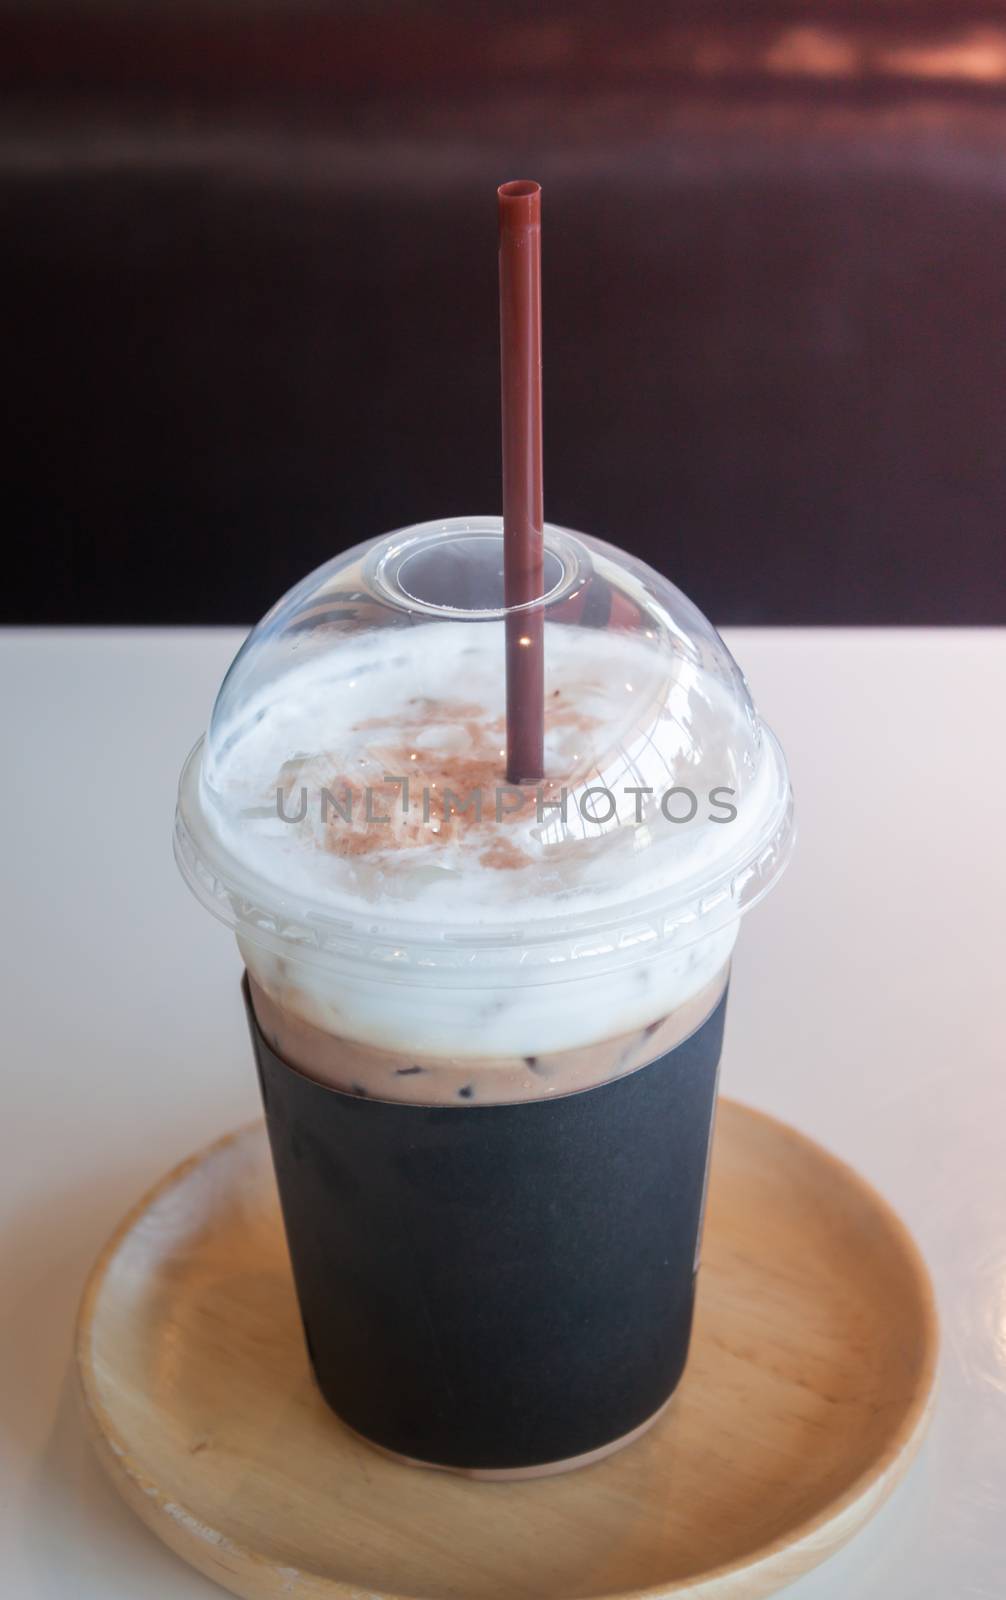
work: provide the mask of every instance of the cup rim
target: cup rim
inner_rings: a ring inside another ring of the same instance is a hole
[[[202,905],[239,936],[289,958],[316,965],[363,962],[368,968],[402,978],[424,976],[464,983],[505,982],[555,982],[582,977],[586,965],[599,970],[700,941],[736,921],[768,894],[789,861],[796,833],[792,799],[781,749],[767,724],[761,724],[767,752],[780,777],[779,802],[742,856],[730,860],[713,880],[697,873],[675,885],[673,896],[660,889],[644,899],[611,904],[598,911],[582,911],[492,927],[461,926],[445,933],[442,926],[404,917],[335,913],[322,901],[282,893],[273,882],[241,862],[207,822],[198,796],[205,735],[196,742],[181,771],[175,822],[174,854],[183,878]]]

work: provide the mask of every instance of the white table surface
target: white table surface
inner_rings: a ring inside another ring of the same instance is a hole
[[[911,1225],[934,1274],[944,1327],[941,1387],[935,1423],[919,1461],[883,1512],[843,1552],[787,1591],[796,1600],[1000,1600],[1006,1592],[1006,1020],[1003,924],[1006,917],[1006,633],[960,631],[732,630],[727,637],[791,760],[801,823],[796,858],[778,890],[750,916],[737,952],[723,1067],[724,1091],[778,1114],[824,1142],[877,1185]],[[121,1504],[91,1456],[76,1411],[70,1342],[76,1304],[93,1256],[126,1207],[167,1167],[259,1109],[238,993],[239,962],[230,936],[192,900],[172,864],[171,827],[177,769],[205,722],[215,688],[240,638],[236,630],[0,633],[1,746],[8,760],[1,791],[4,1089],[0,1142],[0,1594],[22,1600],[190,1600],[222,1593],[161,1546]]]

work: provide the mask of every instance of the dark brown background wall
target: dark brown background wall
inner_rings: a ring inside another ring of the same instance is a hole
[[[494,185],[520,175],[545,184],[546,507],[550,518],[627,544],[670,575],[720,622],[1006,622],[1006,17],[998,6],[586,6],[470,8],[387,0],[375,5],[106,7],[7,9],[0,58],[0,285],[11,324],[4,361],[6,512],[20,574],[0,590],[3,621],[250,622],[293,579],[341,547],[411,520],[499,507]]]

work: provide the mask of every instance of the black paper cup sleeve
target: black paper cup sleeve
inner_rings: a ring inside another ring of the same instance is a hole
[[[500,1105],[423,1107],[347,1094],[307,1078],[275,1054],[257,1025],[246,982],[245,996],[285,1227],[310,1359],[323,1395],[337,1415],[361,1435],[398,1455],[449,1468],[492,1471],[545,1466],[597,1450],[643,1426],[672,1395],[684,1368],[692,1319],[696,1259],[726,997],[691,1036],[654,1062],[601,1086],[554,1098]]]

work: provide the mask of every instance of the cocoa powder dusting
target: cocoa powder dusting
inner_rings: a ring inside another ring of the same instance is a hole
[[[486,867],[498,870],[515,870],[527,865],[530,859],[527,854],[518,847],[510,840],[498,837],[479,857],[480,863]]]
[[[505,785],[505,719],[501,716],[487,723],[479,705],[460,701],[437,701],[417,695],[393,716],[368,718],[353,724],[352,732],[395,732],[395,742],[375,741],[367,750],[368,762],[379,776],[369,780],[371,816],[367,817],[367,783],[356,773],[352,779],[334,765],[324,785],[343,807],[350,801],[350,821],[333,806],[325,819],[323,847],[341,857],[359,857],[390,849],[407,849],[482,833],[487,841],[477,856],[482,865],[495,870],[518,870],[532,859],[506,832],[508,822],[534,817],[536,790],[529,787],[519,805],[516,791],[508,788],[503,798],[503,818],[497,817],[497,790]],[[590,721],[558,693],[549,703],[549,720],[565,726],[588,729]],[[445,730],[445,743],[455,743],[462,731],[469,749],[448,754],[422,747],[439,727]],[[389,775],[409,779],[408,810],[403,810],[402,784],[382,782]],[[542,785],[545,796],[560,792],[560,781],[548,779]],[[294,774],[283,772],[285,787],[293,788]],[[480,848],[473,837],[472,850]]]

